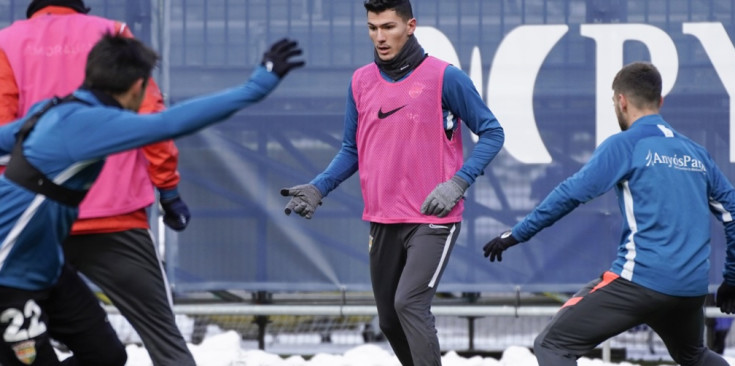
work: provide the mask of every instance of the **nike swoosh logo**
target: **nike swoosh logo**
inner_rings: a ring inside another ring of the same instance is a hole
[[[382,107],[379,109],[378,116],[379,119],[383,119],[388,117],[393,114],[405,107],[408,105],[404,105],[398,108],[385,112],[382,111]]]

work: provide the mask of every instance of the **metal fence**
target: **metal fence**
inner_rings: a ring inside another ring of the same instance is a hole
[[[272,353],[286,355],[313,355],[317,353],[343,353],[360,345],[371,344],[390,350],[390,346],[378,327],[375,307],[371,305],[360,305],[352,303],[336,305],[307,305],[288,304],[272,305],[219,304],[177,305],[175,311],[179,328],[189,343],[198,344],[204,339],[223,332],[234,331],[240,336],[242,346],[251,349],[257,348]],[[509,305],[471,304],[453,301],[440,300],[432,309],[442,352],[454,351],[465,357],[480,356],[500,359],[504,351],[511,347],[521,347],[532,348],[535,337],[543,330],[559,307],[552,305]],[[673,362],[662,339],[647,326],[641,325],[621,333],[604,342],[585,356],[591,358],[600,358],[605,362]],[[118,315],[116,309],[107,307],[111,323],[126,344],[140,344],[140,339],[125,319]],[[706,316],[721,316],[718,308],[706,308]],[[725,341],[726,348],[731,349],[735,344],[735,339],[730,334]]]

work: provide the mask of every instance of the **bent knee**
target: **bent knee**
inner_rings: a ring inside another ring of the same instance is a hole
[[[696,353],[687,355],[677,354],[672,354],[674,361],[683,366],[701,366],[705,365],[722,366],[726,366],[730,364],[720,355],[702,346]]]
[[[539,366],[545,366],[549,365],[558,366],[567,366],[576,365],[577,356],[572,352],[566,351],[555,347],[547,342],[546,343],[545,333],[542,333],[535,338],[533,348],[534,355],[536,356]]]

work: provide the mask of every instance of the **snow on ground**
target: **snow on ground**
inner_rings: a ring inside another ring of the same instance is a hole
[[[287,358],[283,358],[275,354],[254,349],[242,349],[240,337],[235,331],[229,331],[208,337],[199,345],[190,344],[189,347],[198,365],[205,366],[355,366],[401,366],[396,357],[389,351],[377,345],[371,344],[357,346],[340,354],[319,353],[307,360],[300,356],[291,356]],[[538,366],[536,359],[527,347],[512,346],[505,349],[500,359],[476,357],[468,358],[461,357],[454,352],[449,352],[442,357],[443,366]],[[127,366],[148,366],[152,365],[147,353],[144,348],[130,344],[127,348],[128,358]],[[636,365],[628,362],[616,363],[606,363],[599,359],[581,358],[578,362],[578,366],[610,366],[614,365],[627,366]],[[735,358],[726,354],[726,358],[730,365],[735,365]]]

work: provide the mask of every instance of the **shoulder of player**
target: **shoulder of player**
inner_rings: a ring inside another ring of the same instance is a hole
[[[451,64],[448,64],[444,71],[443,80],[444,86],[450,88],[463,89],[468,88],[473,91],[475,88],[474,84],[467,74],[459,68]]]

